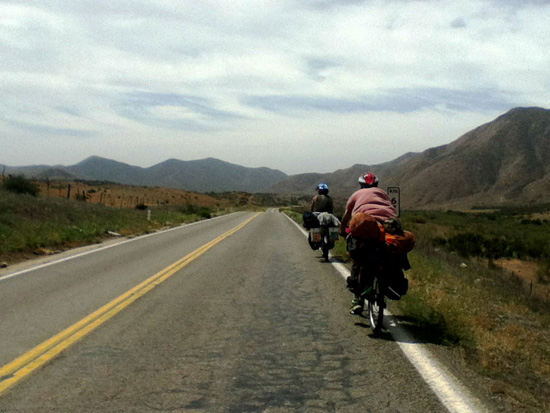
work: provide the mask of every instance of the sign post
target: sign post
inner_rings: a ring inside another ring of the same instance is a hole
[[[392,203],[392,204],[396,210],[398,218],[400,215],[400,188],[398,187],[387,187],[387,192]]]

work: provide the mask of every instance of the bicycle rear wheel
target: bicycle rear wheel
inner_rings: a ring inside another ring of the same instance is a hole
[[[329,245],[327,240],[326,239],[326,235],[323,239],[322,246],[321,248],[323,257],[326,260],[324,261],[329,261]]]
[[[369,315],[369,319],[370,325],[374,333],[378,333],[382,329],[383,325],[384,309],[385,305],[385,301],[383,293],[378,277],[374,277],[372,289],[372,292],[367,299],[368,303]]]

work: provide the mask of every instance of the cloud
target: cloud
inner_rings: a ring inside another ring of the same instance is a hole
[[[467,26],[466,21],[463,17],[460,17],[455,19],[450,23],[450,26],[453,28],[464,28]]]
[[[242,117],[237,114],[221,110],[215,109],[213,103],[208,99],[196,96],[172,94],[137,92],[126,96],[113,107],[121,116],[139,122],[164,128],[196,131],[212,129],[211,121],[225,121]]]
[[[315,80],[321,82],[328,78],[328,72],[332,69],[338,68],[342,64],[332,60],[328,59],[316,58],[311,58],[306,61],[307,68],[307,72],[310,77]]]
[[[295,114],[306,111],[320,111],[337,113],[380,112],[407,113],[429,109],[436,110],[463,111],[486,111],[505,110],[514,104],[495,90],[463,91],[438,88],[399,88],[383,91],[378,94],[367,95],[353,100],[338,98],[302,96],[250,96],[243,99],[243,104],[271,112]]]
[[[368,1],[369,0],[308,0],[304,2],[310,7],[323,10],[328,9],[348,6],[359,5]]]
[[[73,107],[66,107],[60,106],[55,108],[62,113],[73,116],[77,117],[81,117],[82,115],[79,110]]]
[[[93,131],[74,129],[63,127],[55,127],[15,121],[4,121],[7,123],[17,128],[40,135],[50,135],[63,136],[78,137],[87,138],[92,137],[96,134]]]
[[[81,0],[76,2],[27,0],[23,2],[0,2],[0,58],[2,109],[0,128],[0,163],[25,164],[32,155],[41,163],[68,163],[81,161],[75,157],[102,148],[123,162],[130,146],[134,157],[149,165],[169,157],[211,156],[234,162],[241,161],[291,170],[307,167],[300,151],[290,164],[287,145],[306,147],[322,138],[328,149],[319,152],[319,158],[346,161],[348,152],[360,153],[365,140],[384,138],[395,142],[381,160],[388,160],[410,150],[447,143],[480,121],[486,122],[515,106],[550,106],[550,56],[548,52],[550,1],[491,0],[458,2],[358,0],[234,0],[230,4],[218,1]],[[62,151],[32,145],[45,137],[52,139],[59,134]],[[336,137],[351,144],[338,158],[329,144]],[[420,131],[412,142],[407,124]],[[21,152],[14,141],[25,142],[29,150]],[[149,142],[152,137],[157,143],[153,149]]]

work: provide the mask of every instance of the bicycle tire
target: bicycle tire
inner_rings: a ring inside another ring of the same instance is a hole
[[[323,242],[322,247],[322,252],[323,258],[327,261],[329,261],[329,247],[327,243]]]
[[[367,299],[368,305],[370,326],[374,333],[380,332],[383,326],[384,311],[385,303],[384,295],[378,277],[374,277],[372,288],[372,292]]]

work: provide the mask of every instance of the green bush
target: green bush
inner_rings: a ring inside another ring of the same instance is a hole
[[[17,176],[10,176],[5,179],[2,186],[8,191],[14,193],[21,194],[25,194],[33,196],[37,196],[40,191],[39,186],[35,183],[22,176],[21,174]]]
[[[472,233],[466,233],[462,234],[459,234],[449,239],[447,244],[449,248],[453,251],[457,252],[460,256],[465,257],[476,256],[480,256],[482,252],[482,245],[484,238],[480,235]]]
[[[186,205],[179,208],[179,211],[184,214],[189,215],[196,215],[200,217],[200,218],[209,219],[211,218],[211,210],[209,207],[203,206],[199,206],[192,204],[188,205]]]
[[[544,284],[550,284],[550,256],[542,257],[538,264],[537,278],[539,282],[543,283]]]
[[[506,240],[499,238],[494,238],[490,239],[485,239],[482,244],[483,250],[482,255],[487,258],[493,259],[497,259],[503,257],[508,257],[512,256],[512,252]]]

